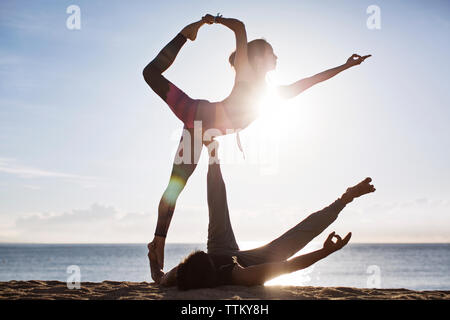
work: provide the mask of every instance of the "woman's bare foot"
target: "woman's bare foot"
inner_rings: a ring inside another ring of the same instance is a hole
[[[368,177],[356,185],[352,187],[349,187],[346,191],[342,196],[341,199],[345,204],[350,203],[353,199],[361,196],[365,194],[373,192],[376,190],[372,184],[369,183],[373,180],[369,177]]]
[[[149,243],[148,242],[147,248],[148,246],[148,257],[150,265],[152,279],[157,283],[159,283],[164,273],[158,262],[156,251],[156,244],[153,242]]]
[[[190,24],[183,29],[180,33],[190,40],[193,41],[196,39],[198,31],[201,26],[207,22],[203,20],[201,20]]]

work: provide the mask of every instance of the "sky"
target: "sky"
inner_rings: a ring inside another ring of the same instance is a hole
[[[288,84],[344,63],[354,53],[373,55],[365,62],[287,101],[268,97],[263,103],[261,117],[240,134],[246,154],[245,161],[236,144],[235,135],[219,138],[223,174],[227,187],[230,215],[238,242],[263,242],[272,240],[313,212],[330,204],[350,186],[370,175],[377,191],[355,200],[344,209],[335,223],[326,230],[344,234],[352,230],[352,242],[450,242],[450,120],[449,60],[450,4],[446,1],[157,1],[21,1],[3,0],[0,7],[0,242],[53,243],[145,243],[153,238],[159,200],[167,184],[182,124],[142,79],[142,69],[183,27],[209,13],[240,19],[245,24],[249,40],[262,37],[271,43],[278,58],[277,69],[267,75],[270,85]],[[217,101],[224,99],[233,88],[234,72],[227,61],[236,44],[233,32],[222,25],[206,25],[201,28],[195,41],[186,43],[165,76],[193,98]],[[203,151],[201,162],[179,199],[166,242],[205,242],[207,235],[206,172],[207,158]],[[67,28],[71,4],[80,8],[80,29]],[[367,21],[372,16],[371,5],[379,7],[379,28],[369,28]],[[316,240],[325,240],[327,231]]]

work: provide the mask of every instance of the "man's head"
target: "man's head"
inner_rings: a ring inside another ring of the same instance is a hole
[[[249,62],[253,67],[256,71],[263,72],[267,72],[275,69],[276,65],[277,57],[274,53],[272,46],[263,38],[250,41],[247,45],[247,51]],[[235,51],[230,55],[229,60],[230,64],[234,67],[234,62],[236,51]]]
[[[213,262],[207,253],[203,251],[194,251],[179,264],[177,270],[177,287],[181,290],[186,290],[200,288],[207,288],[214,287],[216,282],[216,273]]]

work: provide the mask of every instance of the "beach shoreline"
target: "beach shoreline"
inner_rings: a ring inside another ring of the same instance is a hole
[[[79,289],[68,289],[67,283],[59,281],[43,281],[39,280],[19,281],[0,282],[0,300],[34,299],[41,300],[450,300],[450,291],[442,290],[418,291],[400,288],[386,289],[355,288],[351,287],[271,286],[244,287],[238,286],[225,286],[209,289],[201,289],[185,291],[180,291],[175,288],[161,288],[154,283],[142,282],[111,281],[95,282],[81,282]]]

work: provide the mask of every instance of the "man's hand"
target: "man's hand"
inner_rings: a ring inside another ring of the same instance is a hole
[[[159,285],[169,287],[171,286],[175,286],[177,283],[177,274],[178,266],[176,266],[168,272],[162,275]]]
[[[161,277],[159,282],[156,282],[160,285],[163,286],[167,286],[168,279],[167,277],[167,273],[163,273]]]
[[[354,54],[347,60],[346,65],[350,67],[361,64],[363,61],[369,57],[371,57],[371,55],[361,56],[357,54]]]
[[[343,239],[333,231],[324,242],[323,249],[330,253],[332,253],[340,249],[346,245],[349,241],[351,237],[351,232],[348,233],[344,239]],[[335,237],[338,240],[334,243],[332,239]]]

